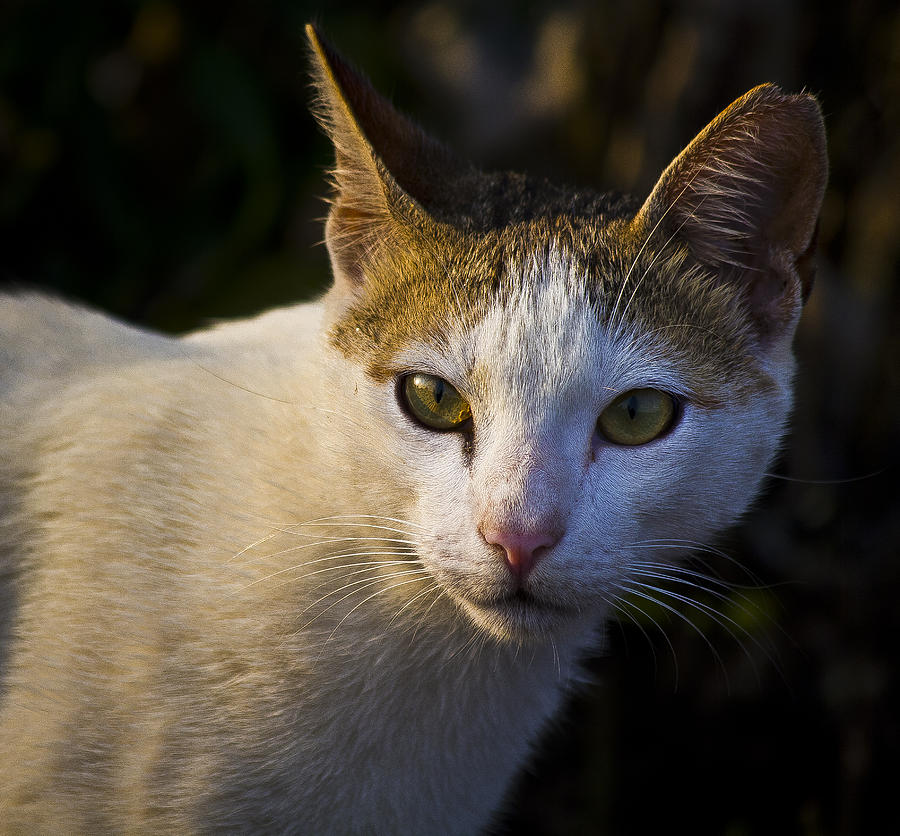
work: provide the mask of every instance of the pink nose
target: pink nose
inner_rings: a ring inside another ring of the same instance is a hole
[[[541,531],[530,533],[525,533],[509,529],[485,527],[482,532],[483,536],[487,543],[501,547],[505,553],[505,561],[510,570],[519,581],[523,581],[532,570],[537,561],[559,541],[560,535],[554,532]]]

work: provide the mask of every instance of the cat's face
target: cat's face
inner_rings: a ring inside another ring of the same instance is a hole
[[[335,193],[326,232],[336,282],[328,297],[330,343],[347,363],[356,396],[376,425],[368,465],[384,500],[378,512],[409,521],[418,558],[438,586],[479,626],[498,637],[541,635],[608,607],[644,571],[693,545],[701,545],[745,510],[780,442],[790,404],[791,338],[811,283],[815,225],[827,176],[821,111],[810,95],[788,96],[770,84],[753,89],[720,114],[670,164],[645,202],[560,188],[515,174],[483,175],[430,139],[382,98],[310,30],[321,97],[321,118],[336,150]]]
[[[440,331],[396,336],[389,358],[378,352],[378,376],[360,370],[359,383],[376,418],[381,455],[375,466],[385,481],[402,488],[389,494],[396,507],[379,511],[412,521],[419,560],[441,587],[478,626],[498,637],[520,639],[548,634],[586,616],[596,621],[650,564],[665,562],[691,544],[704,544],[747,507],[780,440],[790,401],[791,357],[765,370],[727,316],[715,308],[735,303],[712,292],[704,308],[698,288],[646,270],[653,254],[630,261],[605,260],[605,282],[587,274],[579,259],[549,247],[520,262],[507,263],[495,294],[472,304],[463,281],[447,299]],[[443,409],[431,398],[436,381],[441,382]],[[518,567],[504,546],[519,544]],[[661,281],[670,285],[661,302]],[[628,409],[628,393],[639,393]]]

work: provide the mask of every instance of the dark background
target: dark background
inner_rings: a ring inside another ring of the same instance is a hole
[[[900,471],[900,293],[900,6],[887,0],[834,4],[800,0],[517,3],[314,4],[255,0],[195,3],[0,0],[0,276],[6,281],[51,289],[137,322],[173,331],[311,296],[327,283],[328,271],[320,221],[330,149],[309,118],[303,23],[317,18],[334,41],[401,107],[484,167],[523,168],[567,181],[646,194],[665,164],[716,113],[748,88],[766,80],[819,95],[830,137],[831,180],[822,215],[818,280],[797,336],[800,372],[793,433],[774,480],[745,525],[722,540],[723,556],[705,555],[708,570],[733,584],[721,597],[700,596],[721,615],[691,606],[632,610],[611,627],[612,654],[590,662],[599,683],[585,690],[548,738],[509,805],[501,833],[851,834],[897,832],[900,740],[896,645],[900,636],[900,510],[896,484]]]

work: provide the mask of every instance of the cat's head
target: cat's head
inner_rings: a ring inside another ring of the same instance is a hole
[[[822,118],[815,99],[763,84],[731,104],[677,156],[644,202],[560,188],[515,174],[485,175],[459,160],[387,103],[310,28],[318,82],[320,117],[336,149],[335,188],[326,233],[335,279],[327,300],[331,344],[360,371],[357,383],[383,441],[385,479],[397,487],[392,511],[416,524],[418,560],[474,622],[498,637],[541,635],[588,613],[600,614],[651,566],[710,538],[747,509],[780,443],[791,403],[792,335],[812,281],[812,251],[827,169]]]

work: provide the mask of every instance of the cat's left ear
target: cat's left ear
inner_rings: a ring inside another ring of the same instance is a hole
[[[714,270],[742,294],[763,342],[790,329],[812,287],[814,272],[813,258],[818,217],[827,180],[827,158],[823,119],[817,102],[810,94],[788,95],[772,84],[761,85],[737,100],[704,129],[666,169],[634,221],[636,237],[660,236],[663,243],[675,238],[685,243],[695,258]]]
[[[452,154],[377,93],[366,78],[354,70],[320,34],[311,23],[305,28],[311,47],[315,83],[318,95],[315,114],[335,147],[336,163],[333,173],[334,193],[326,226],[326,238],[338,291],[344,299],[362,292],[368,266],[380,257],[415,246],[414,236],[429,225],[432,210],[451,189],[454,175],[462,166]]]

